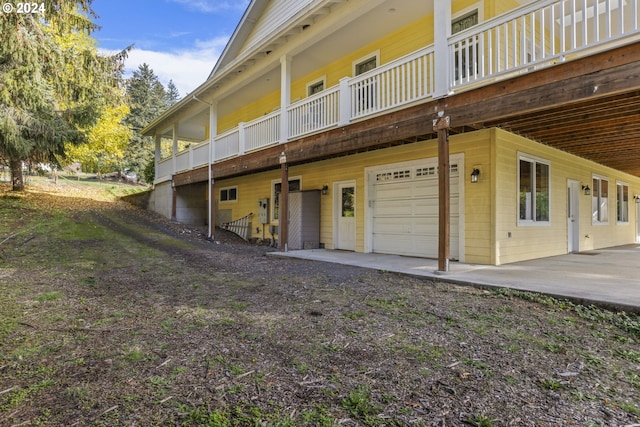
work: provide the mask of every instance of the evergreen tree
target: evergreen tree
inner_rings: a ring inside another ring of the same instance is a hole
[[[160,115],[169,105],[167,93],[155,74],[148,64],[144,63],[134,72],[127,85],[127,93],[129,101],[130,113],[124,121],[134,132],[125,153],[126,165],[141,175],[146,165],[154,160],[155,143],[152,137],[139,135],[139,131]]]
[[[126,50],[113,57],[105,57],[98,54],[90,36],[95,27],[90,18],[95,16],[90,8],[91,0],[48,0],[39,12],[31,14],[6,13],[0,14],[0,79],[0,157],[9,162],[11,170],[14,190],[23,190],[22,164],[23,160],[55,161],[55,157],[63,154],[65,142],[78,143],[86,141],[85,129],[95,122],[102,108],[108,104],[122,75],[122,62],[126,55]]]
[[[166,90],[166,97],[167,107],[171,107],[172,106],[180,100],[180,95],[178,90],[172,80],[170,80],[167,85]]]

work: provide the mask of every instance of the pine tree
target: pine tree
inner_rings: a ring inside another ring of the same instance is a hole
[[[130,113],[124,121],[134,132],[127,148],[125,155],[127,166],[141,175],[146,165],[154,160],[155,144],[152,137],[139,135],[139,131],[160,115],[169,105],[168,101],[169,97],[164,87],[148,64],[144,63],[134,72],[127,85],[127,93],[129,101]]]
[[[169,80],[169,81],[166,88],[166,99],[167,107],[171,107],[172,106],[180,100],[180,95],[178,90],[172,80]]]
[[[41,161],[54,161],[56,156],[63,155],[65,142],[80,143],[86,141],[85,129],[95,122],[101,110],[115,93],[122,71],[122,63],[127,51],[112,57],[100,56],[91,41],[90,33],[96,28],[90,18],[94,16],[90,6],[92,0],[47,0],[43,12],[31,14],[5,13],[0,15],[0,80],[0,157],[9,162],[11,171],[14,190],[23,190],[22,162],[29,159]]]

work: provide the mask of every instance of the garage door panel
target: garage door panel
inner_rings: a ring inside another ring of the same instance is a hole
[[[420,174],[416,168],[399,166],[397,170],[402,170],[402,178],[395,181],[388,171],[383,173],[388,177],[386,181],[374,181],[372,188],[372,248],[373,252],[436,258],[438,254],[438,220],[439,208],[437,176]],[[451,237],[450,250],[452,258],[457,258],[459,251],[458,235],[460,202],[459,197],[460,186],[458,174],[452,174],[450,184],[451,202],[450,233]]]

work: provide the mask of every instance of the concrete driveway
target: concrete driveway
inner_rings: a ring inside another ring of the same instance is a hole
[[[351,265],[418,276],[435,278],[441,281],[487,287],[502,287],[537,292],[557,297],[566,298],[579,302],[628,311],[640,312],[640,244],[628,245],[551,257],[497,266],[476,265],[454,262],[450,263],[450,271],[446,273],[437,272],[437,260],[380,254],[368,254],[320,249],[270,253],[271,256],[281,256]]]

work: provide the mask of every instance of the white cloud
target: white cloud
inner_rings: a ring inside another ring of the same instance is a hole
[[[192,9],[207,13],[214,13],[229,10],[245,10],[249,4],[249,0],[232,0],[228,1],[218,0],[169,0],[175,3],[183,4]]]
[[[202,41],[197,41],[193,48],[186,50],[166,52],[138,49],[134,48],[130,53],[125,63],[125,74],[128,78],[142,63],[147,63],[165,87],[171,79],[178,89],[181,97],[192,91],[206,80],[228,41],[229,37],[219,37],[210,40]]]

